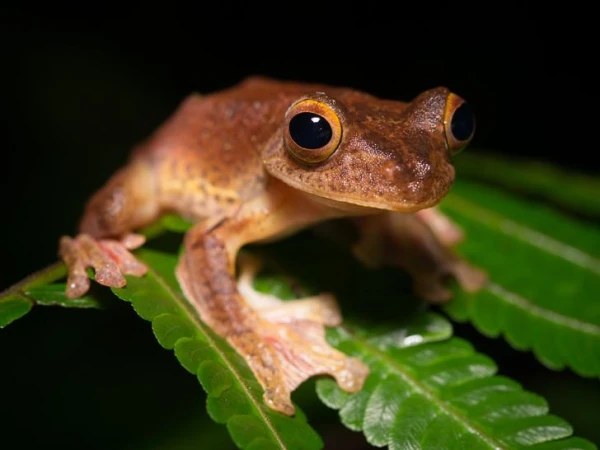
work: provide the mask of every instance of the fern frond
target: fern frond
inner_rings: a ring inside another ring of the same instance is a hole
[[[350,429],[363,432],[368,442],[377,447],[387,446],[391,449],[512,449],[520,448],[595,449],[594,443],[578,438],[570,438],[573,429],[567,422],[549,413],[548,405],[543,398],[525,390],[515,381],[498,375],[495,363],[486,356],[476,352],[467,341],[457,338],[408,346],[401,340],[396,345],[381,345],[382,339],[349,326],[331,331],[329,338],[340,349],[369,363],[371,373],[361,393],[351,395],[343,392],[329,379],[318,380],[317,393],[324,403],[338,410],[342,422]]]
[[[200,319],[184,297],[175,278],[176,255],[150,250],[141,250],[135,254],[150,268],[148,274],[141,278],[129,277],[126,288],[112,290],[118,297],[131,303],[136,312],[144,319],[151,321],[153,331],[158,341],[164,348],[173,350],[183,367],[196,376],[208,395],[207,410],[213,420],[226,426],[236,445],[242,449],[289,449],[308,450],[322,448],[322,442],[317,433],[309,426],[303,413],[297,408],[297,414],[292,418],[270,410],[262,400],[262,389],[250,371],[244,360],[222,339],[213,333]]]
[[[513,347],[522,350],[532,350],[538,359],[549,368],[560,369],[568,366],[581,376],[600,376],[600,303],[596,301],[600,296],[600,230],[569,218],[543,205],[521,198],[516,198],[491,187],[474,182],[461,180],[441,205],[442,209],[463,228],[467,237],[458,247],[459,253],[473,263],[482,267],[488,271],[491,281],[485,289],[475,294],[468,294],[457,289],[453,300],[445,309],[457,321],[470,321],[483,333],[493,338],[502,334]]]

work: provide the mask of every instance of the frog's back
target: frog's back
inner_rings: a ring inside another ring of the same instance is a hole
[[[263,190],[267,176],[260,157],[260,151],[267,141],[280,127],[286,110],[294,100],[304,94],[325,88],[324,86],[277,81],[265,78],[252,77],[231,88],[204,96],[195,94],[186,98],[165,124],[135,151],[135,157],[148,158],[156,170],[157,187],[163,207],[194,218],[217,215],[247,199],[255,196]]]

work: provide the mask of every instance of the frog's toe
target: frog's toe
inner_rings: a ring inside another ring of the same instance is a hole
[[[263,395],[263,400],[270,408],[280,412],[286,415],[291,416],[295,414],[295,409],[292,403],[291,398],[291,394],[276,388],[266,389]]]
[[[133,250],[138,248],[142,246],[146,242],[146,238],[144,235],[135,233],[129,233],[124,236],[119,242],[128,250]]]
[[[83,275],[75,273],[69,273],[67,280],[67,284],[65,293],[67,298],[73,299],[78,298],[84,295],[89,289],[90,285],[90,281],[88,277],[85,273]]]
[[[414,292],[420,297],[432,303],[441,304],[445,303],[451,300],[452,294],[446,285],[446,277],[441,277],[436,275],[434,276],[421,276],[416,278],[414,282]]]
[[[481,289],[488,281],[488,275],[485,271],[473,266],[462,260],[459,260],[454,264],[452,272],[460,286],[467,292],[475,292]]]
[[[131,275],[139,277],[144,275],[149,268],[140,262],[131,254],[126,245],[119,241],[111,240],[102,240],[97,243],[102,249],[117,265],[122,273],[127,275]]]
[[[67,266],[68,272],[66,294],[68,298],[79,298],[89,290],[90,282],[86,269],[93,268],[95,273],[95,279],[99,284],[110,287],[120,288],[126,285],[125,275],[143,276],[147,271],[147,267],[135,258],[128,249],[143,244],[143,240],[132,238],[127,241],[120,241],[108,239],[97,240],[86,234],[80,234],[74,238],[66,237],[61,237],[59,253]]]
[[[59,254],[66,264],[68,271],[66,290],[65,293],[68,298],[77,298],[83,296],[89,289],[90,285],[90,281],[86,271],[86,265],[83,251],[77,240],[67,236],[63,236],[60,240],[59,249]]]

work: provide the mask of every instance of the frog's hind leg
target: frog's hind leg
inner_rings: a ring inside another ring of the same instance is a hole
[[[281,321],[286,322],[297,320],[306,320],[327,326],[337,326],[341,324],[342,318],[338,305],[334,296],[327,293],[322,293],[318,295],[292,300],[283,301],[274,295],[257,291],[254,287],[254,280],[262,265],[262,261],[256,257],[243,252],[238,258],[239,271],[237,287],[239,291],[254,310],[258,311],[263,318],[275,322]]]
[[[487,274],[458,256],[450,247],[450,243],[462,237],[462,231],[437,210],[431,210],[423,215],[392,213],[357,218],[353,221],[357,226],[361,236],[353,249],[355,255],[367,265],[373,267],[389,264],[401,267],[411,275],[416,293],[423,298],[434,303],[441,303],[449,301],[452,295],[448,285],[448,278],[454,278],[465,291],[472,292],[481,288],[487,281]]]
[[[251,263],[242,264],[240,281],[235,278],[235,259],[238,244],[229,244],[244,232],[240,223],[226,221],[214,229],[206,231],[199,227],[191,229],[186,236],[182,257],[177,268],[177,276],[184,292],[203,320],[211,329],[224,338],[246,361],[264,390],[264,401],[269,407],[289,415],[295,413],[290,395],[301,383],[313,375],[326,374],[334,377],[341,388],[349,392],[356,392],[361,388],[368,373],[367,367],[361,362],[331,347],[325,339],[325,325],[339,324],[340,316],[332,299],[325,296],[320,296],[288,302],[281,301],[272,296],[257,293],[252,286],[252,279],[258,268]]]

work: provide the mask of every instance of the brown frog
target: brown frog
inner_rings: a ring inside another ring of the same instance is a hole
[[[401,266],[413,276],[416,292],[431,302],[445,302],[451,296],[444,284],[448,275],[454,276],[465,290],[477,290],[486,280],[485,274],[456,256],[449,248],[462,237],[461,230],[435,208],[451,187],[455,174],[450,158],[468,144],[474,132],[474,120],[467,103],[444,87],[424,92],[409,103],[381,99],[353,89],[279,81],[254,76],[229,89],[206,96],[191,95],[149,139],[134,150],[128,164],[116,173],[88,202],[80,226],[80,235],[60,238],[60,254],[68,267],[67,297],[83,296],[91,284],[85,270],[91,266],[100,285],[123,287],[126,283],[124,275],[143,276],[147,269],[131,252],[145,241],[135,230],[172,211],[196,223],[184,237],[184,250],[175,272],[182,289],[202,320],[243,356],[263,388],[267,406],[289,415],[295,413],[290,396],[300,383],[315,374],[329,374],[348,392],[360,391],[369,369],[362,363],[330,347],[324,339],[324,327],[339,325],[342,319],[334,298],[325,295],[285,302],[253,290],[250,283],[257,266],[250,262],[243,265],[236,280],[236,256],[244,244],[275,240],[329,219],[348,217],[362,236],[353,251],[365,263],[374,267],[387,263]]]

